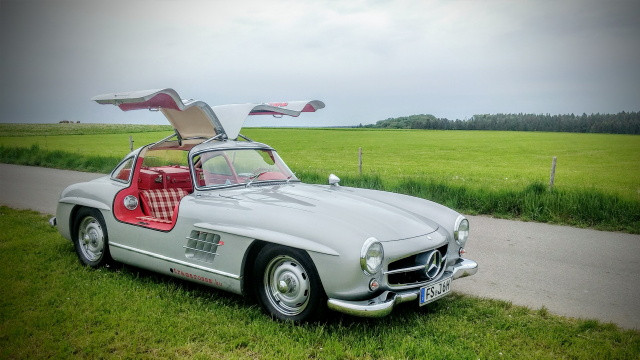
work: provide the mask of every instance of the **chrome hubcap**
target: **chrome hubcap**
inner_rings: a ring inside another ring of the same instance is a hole
[[[86,259],[93,262],[100,259],[103,253],[104,245],[104,234],[101,226],[97,219],[90,216],[83,219],[79,227],[79,235],[78,233],[80,249]]]
[[[289,285],[286,281],[280,280],[278,286],[278,291],[282,293],[286,293],[289,292]]]
[[[307,306],[309,301],[310,291],[310,282],[306,271],[299,262],[288,256],[278,256],[271,260],[265,269],[264,282],[265,292],[270,303],[281,313],[290,316],[300,314]]]

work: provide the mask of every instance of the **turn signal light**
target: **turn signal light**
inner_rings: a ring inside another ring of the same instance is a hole
[[[378,281],[375,278],[370,280],[369,287],[370,291],[376,291],[379,287],[380,286]]]

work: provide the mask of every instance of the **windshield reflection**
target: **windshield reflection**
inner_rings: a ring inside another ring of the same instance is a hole
[[[250,185],[254,183],[269,181],[299,181],[293,173],[280,158],[275,151],[266,149],[242,149],[240,150],[224,150],[210,151],[198,154],[193,157],[192,161],[199,187],[214,187],[240,185]]]

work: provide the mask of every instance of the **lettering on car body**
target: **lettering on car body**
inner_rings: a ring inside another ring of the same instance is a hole
[[[182,271],[178,269],[173,268],[169,268],[170,272],[177,275],[187,278],[211,284],[215,284],[217,286],[221,287],[222,283],[220,281],[197,275]]]

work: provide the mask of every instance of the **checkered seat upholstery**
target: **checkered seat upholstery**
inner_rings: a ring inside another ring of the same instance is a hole
[[[171,222],[175,208],[182,198],[189,193],[181,188],[172,188],[168,189],[143,190],[139,192],[143,206],[148,214],[152,217],[163,221],[164,222]]]

